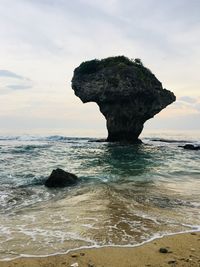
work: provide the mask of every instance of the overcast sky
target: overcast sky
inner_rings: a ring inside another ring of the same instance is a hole
[[[0,134],[17,134],[26,133],[53,134],[61,133],[71,136],[106,136],[105,121],[95,103],[82,104],[80,100],[75,96],[71,87],[71,80],[74,68],[83,61],[91,59],[119,55],[125,55],[131,58],[141,58],[145,66],[151,69],[152,71],[162,83],[163,87],[173,91],[177,97],[177,101],[145,124],[145,130],[185,130],[189,129],[200,130],[200,48],[200,0],[194,0],[108,0],[104,1],[96,0],[0,0]]]

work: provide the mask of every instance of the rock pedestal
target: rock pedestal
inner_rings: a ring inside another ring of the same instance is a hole
[[[144,123],[158,113],[164,108],[176,100],[175,95],[171,92],[163,88],[161,83],[149,69],[145,68],[139,59],[131,60],[123,56],[102,59],[104,60],[93,60],[82,63],[79,67],[74,70],[74,75],[72,79],[72,88],[77,96],[81,99],[83,103],[90,102],[96,102],[99,106],[101,113],[106,117],[108,133],[107,141],[115,141],[138,142],[138,138],[143,129]]]

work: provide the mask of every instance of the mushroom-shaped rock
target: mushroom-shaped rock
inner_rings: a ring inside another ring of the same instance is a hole
[[[171,92],[163,88],[161,83],[150,70],[143,66],[142,62],[139,59],[131,60],[123,56],[117,56],[99,60],[93,60],[84,62],[74,70],[74,74],[72,80],[72,88],[77,96],[81,99],[83,103],[90,102],[96,102],[107,121],[108,136],[106,141],[115,141],[138,142],[138,137],[142,131],[144,123],[168,105],[175,101],[175,95]]]
[[[75,185],[78,181],[79,180],[77,176],[71,173],[65,171],[61,169],[57,168],[57,169],[52,171],[51,175],[49,177],[45,182],[45,186],[50,187],[65,187],[73,185]]]

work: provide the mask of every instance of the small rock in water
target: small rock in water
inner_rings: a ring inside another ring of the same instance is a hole
[[[191,150],[200,150],[200,146],[197,146],[196,144],[196,146],[192,144],[187,144],[183,146],[184,149]]]
[[[168,253],[169,252],[167,248],[160,248],[159,251],[161,253]]]
[[[71,173],[65,171],[61,169],[57,168],[57,169],[52,171],[51,175],[49,177],[45,182],[45,186],[48,187],[65,187],[73,185],[77,183],[78,181],[78,177],[75,175]]]

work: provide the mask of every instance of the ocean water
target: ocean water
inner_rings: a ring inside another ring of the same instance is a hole
[[[113,245],[133,246],[159,236],[173,233],[196,230],[200,229],[200,151],[193,151],[185,150],[179,146],[189,143],[200,144],[200,137],[159,134],[143,136],[143,145],[126,145],[101,142],[93,138],[70,138],[63,136],[0,136],[0,260],[9,259],[24,255],[46,255],[65,252],[73,248]],[[58,167],[80,176],[80,183],[76,186],[60,189],[49,189],[44,186],[45,181],[53,169]]]

